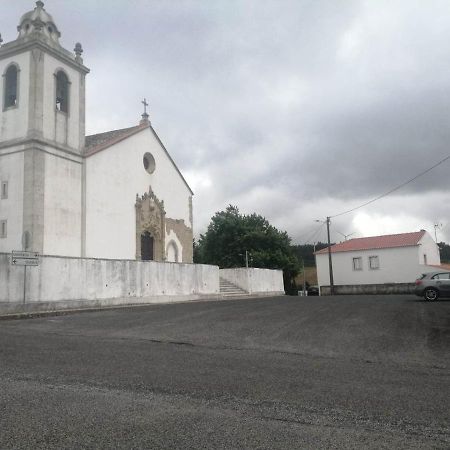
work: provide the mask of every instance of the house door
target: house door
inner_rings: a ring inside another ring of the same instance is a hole
[[[141,236],[141,260],[154,260],[154,239],[149,232],[144,232]]]

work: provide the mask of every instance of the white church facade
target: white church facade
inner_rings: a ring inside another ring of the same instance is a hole
[[[19,34],[16,40],[2,45],[0,36],[0,70],[2,74],[0,96],[0,254],[22,249],[46,255],[92,258],[148,260],[192,263],[193,254],[193,230],[192,191],[151,125],[146,110],[136,126],[85,137],[85,77],[90,72],[83,62],[81,45],[77,43],[73,53],[66,50],[59,44],[60,32],[41,1],[37,1],[35,9],[22,16],[18,28]]]

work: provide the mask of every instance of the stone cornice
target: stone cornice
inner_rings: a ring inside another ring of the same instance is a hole
[[[2,153],[1,150],[13,147],[17,147],[21,146],[22,150],[31,147],[41,146],[54,148],[55,149],[70,155],[75,156],[80,158],[84,158],[84,156],[76,151],[72,148],[67,146],[62,145],[53,141],[42,138],[29,137],[25,138],[14,139],[6,141],[0,143],[0,157]]]
[[[63,48],[56,48],[50,45],[42,39],[33,38],[31,39],[22,39],[11,42],[0,47],[0,60],[15,54],[27,52],[37,48],[53,56],[60,61],[70,66],[74,69],[82,72],[86,74],[90,72],[88,68],[82,64],[76,61],[72,54]]]

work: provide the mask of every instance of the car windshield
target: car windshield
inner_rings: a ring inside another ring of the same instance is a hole
[[[419,280],[421,280],[426,277],[426,274],[421,274],[420,278],[419,276],[418,279]]]

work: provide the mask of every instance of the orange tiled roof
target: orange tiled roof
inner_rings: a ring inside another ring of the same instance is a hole
[[[331,253],[352,251],[390,248],[412,246],[418,245],[419,242],[425,233],[425,229],[417,232],[387,235],[351,239],[347,241],[331,246]],[[325,248],[316,252],[315,254],[322,254],[328,252],[328,248]]]

